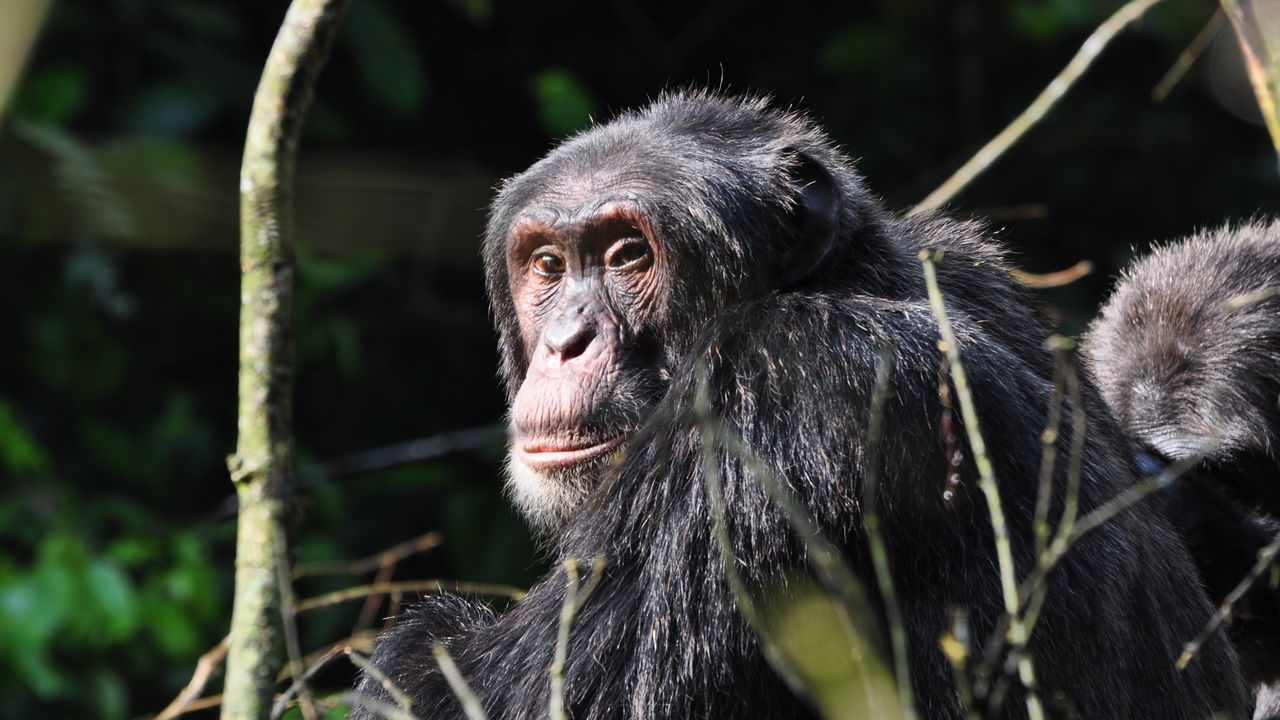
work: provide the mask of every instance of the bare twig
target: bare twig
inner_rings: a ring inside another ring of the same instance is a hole
[[[276,700],[272,709],[271,718],[278,718],[284,713],[290,700],[297,694],[307,689],[306,682],[335,658],[346,653],[350,649],[343,646],[333,646],[307,667],[300,675],[295,673],[293,683]]]
[[[1067,360],[1065,349],[1060,344],[1054,343],[1056,361],[1050,399],[1050,406],[1045,430],[1041,433],[1042,453],[1034,526],[1036,555],[1042,554],[1047,547],[1052,532],[1048,522],[1048,515],[1053,485],[1053,477],[1063,404],[1064,373]]]
[[[222,702],[223,694],[216,694],[197,699],[190,702],[170,717],[177,717],[207,709],[218,707]]]
[[[565,561],[567,581],[560,619],[554,658],[550,670],[551,693],[549,710],[550,720],[568,720],[565,705],[564,671],[567,658],[571,627],[578,612],[602,579],[606,561],[604,557],[597,557],[593,563],[591,576],[585,584],[580,583],[577,560],[571,557]]]
[[[433,531],[408,540],[369,556],[354,561],[298,564],[293,571],[293,578],[321,575],[346,574],[355,575],[376,570],[386,565],[396,563],[412,555],[434,549],[442,543],[442,537],[439,532]]]
[[[336,458],[320,464],[304,468],[298,472],[298,485],[304,487],[318,484],[332,479],[361,474],[417,463],[445,456],[455,452],[486,447],[500,444],[505,437],[505,428],[500,425],[488,425],[479,427],[457,430],[358,452]]]
[[[1070,533],[1055,540],[1040,558],[1036,568],[1023,583],[1019,591],[1020,605],[1028,601],[1035,587],[1044,581],[1045,577],[1061,560],[1065,553],[1089,533],[1153,494],[1166,488],[1199,461],[1199,457],[1184,460],[1170,466],[1156,476],[1144,480],[1129,487],[1106,503],[1096,508],[1074,525]]]
[[[1273,147],[1280,159],[1280,116],[1277,112],[1277,100],[1280,95],[1280,56],[1274,46],[1280,26],[1280,9],[1271,0],[1221,0],[1221,5],[1234,30],[1257,103],[1273,143]]]
[[[942,635],[939,642],[940,648],[952,669],[955,683],[967,720],[981,720],[975,708],[974,690],[970,682],[968,667],[971,654],[971,635],[966,612],[961,608],[954,608],[952,612],[950,630]]]
[[[1052,336],[1049,342],[1059,355],[1055,379],[1057,413],[1061,413],[1061,389],[1070,397],[1072,428],[1071,446],[1068,461],[1068,477],[1062,510],[1055,536],[1066,541],[1073,532],[1078,511],[1087,426],[1077,374],[1070,354],[1075,342],[1062,336]],[[990,707],[1001,708],[1008,685],[1007,679],[1016,670],[1021,674],[1021,664],[1028,662],[1027,647],[1032,633],[1038,621],[1048,589],[1047,583],[1042,583],[1032,591],[1030,600],[1020,605],[1020,614],[1007,618],[1010,625],[1009,640],[1009,651],[1004,667],[990,698]],[[1042,531],[1047,538],[1047,517],[1041,516],[1039,501],[1048,499],[1042,495],[1038,500],[1035,530],[1037,557],[1043,557],[1048,549],[1043,546]],[[998,653],[987,652],[988,676],[996,674],[989,671],[998,658]],[[1041,474],[1041,492],[1051,488],[1052,478]],[[1047,458],[1052,473],[1053,458],[1050,454]],[[1055,442],[1058,429],[1055,425],[1053,434]]]
[[[312,696],[306,684],[306,676],[297,632],[295,598],[291,582],[287,552],[283,535],[277,535],[276,543],[278,582],[280,597],[280,609],[290,672],[294,680],[304,720],[318,720],[318,716]],[[273,706],[270,720],[277,720],[284,711],[284,704],[278,701]]]
[[[343,648],[343,652],[353,664],[379,682],[397,704],[402,711],[408,713],[412,706],[412,699],[401,689],[384,673],[370,662],[368,658],[350,648]]]
[[[1276,297],[1280,297],[1280,286],[1268,288],[1258,291],[1235,296],[1222,304],[1221,311],[1225,313],[1229,313],[1242,309],[1251,305],[1257,304]]]
[[[1067,65],[1024,111],[940,186],[909,212],[908,216],[940,207],[948,202],[983,172],[1047,114],[1088,69],[1107,44],[1125,27],[1142,16],[1147,10],[1162,0],[1131,0],[1112,15],[1090,35]]]
[[[1018,618],[1017,580],[1008,529],[993,467],[980,428],[972,393],[960,354],[958,341],[951,326],[943,297],[937,282],[933,256],[927,251],[920,251],[919,256],[923,267],[930,306],[936,319],[941,339],[940,346],[948,358],[955,390],[960,404],[965,430],[979,475],[978,484],[985,497],[992,525],[1003,598],[1007,617]],[[1018,667],[1020,679],[1027,691],[1026,700],[1029,717],[1033,720],[1041,720],[1044,716],[1044,710],[1035,691],[1034,671],[1029,657],[1021,659]],[[1026,642],[1025,632],[1020,623],[1011,622],[1009,626],[1010,642],[1016,645]]]
[[[979,474],[979,485],[985,495],[993,527],[1002,590],[1006,611],[1012,616],[1017,610],[1016,577],[1008,531],[992,463],[979,427],[974,403],[965,368],[961,361],[958,340],[954,334],[936,277],[934,259],[929,251],[921,251],[918,256],[922,263],[930,305],[937,321],[941,339],[940,348],[948,357],[953,381],[960,405],[967,437]]]
[[[1255,564],[1248,574],[1224,599],[1222,603],[1198,636],[1186,645],[1175,666],[1180,670],[1185,669],[1205,642],[1215,633],[1222,624],[1230,619],[1234,606],[1251,588],[1275,563],[1280,551],[1280,534],[1259,552]]]
[[[1093,264],[1086,260],[1082,260],[1069,267],[1062,270],[1042,274],[1032,273],[1017,269],[1011,270],[1011,274],[1020,282],[1028,287],[1035,289],[1045,289],[1061,287],[1074,282],[1090,274],[1094,268]]]
[[[1200,30],[1187,47],[1179,55],[1173,64],[1152,91],[1152,99],[1156,102],[1163,101],[1214,39],[1221,29],[1224,19],[1223,14],[1219,8],[1212,16],[1205,26]]]
[[[376,713],[389,720],[419,720],[414,714],[407,710],[379,699],[353,692],[338,695],[338,701],[342,704],[359,707]]]
[[[693,407],[703,441],[706,482],[724,563],[735,562],[725,523],[719,468],[715,464],[715,452],[717,440],[727,453],[738,459],[763,487],[773,503],[779,507],[804,546],[808,560],[818,578],[833,596],[835,613],[853,648],[861,639],[872,635],[859,629],[860,610],[866,607],[861,584],[845,563],[838,549],[824,537],[803,504],[748,445],[738,432],[730,428],[711,411],[706,370],[701,368]],[[779,673],[795,692],[807,696],[811,694],[780,649],[773,645],[769,629],[751,605],[743,609],[744,616],[765,643],[766,654]],[[863,684],[870,713],[880,717],[886,710],[880,707],[880,695],[870,685],[870,673],[862,672],[858,677]],[[749,600],[735,568],[726,571],[738,601]]]
[[[886,400],[888,396],[893,367],[893,350],[887,343],[881,350],[867,423],[866,473],[862,493],[863,515],[877,583],[888,621],[895,680],[901,708],[914,708],[914,698],[911,685],[906,633],[890,570],[887,550],[880,526],[878,503],[880,472],[880,449]]]
[[[222,720],[262,720],[270,712],[282,641],[278,580],[287,577],[287,553],[277,552],[284,537],[288,478],[293,468],[292,407],[293,374],[292,341],[293,236],[292,195],[297,146],[313,87],[329,51],[346,0],[293,0],[267,59],[256,94],[247,131],[240,177],[241,213],[241,289],[238,439],[236,453],[227,462],[239,499],[235,592],[222,711]]]
[[[861,584],[848,567],[836,546],[825,538],[803,504],[757,455],[751,450],[740,436],[716,417],[699,418],[700,423],[712,430],[714,438],[718,440],[725,450],[742,461],[747,470],[759,481],[772,501],[779,507],[806,549],[810,564],[821,581],[836,597],[838,614],[844,622],[852,638],[859,637],[858,625],[859,609],[865,606]]]
[[[433,652],[441,671],[455,696],[459,701],[468,720],[488,720],[479,698],[472,690],[466,682],[445,646],[437,643],[433,648]]]
[[[371,595],[366,598],[353,626],[353,632],[370,627],[375,621],[378,612],[383,603],[383,597],[379,595]],[[384,584],[390,582],[395,570],[396,565],[392,563],[381,567],[375,575],[371,584],[375,585]],[[386,598],[388,605],[388,616],[395,615],[398,611],[398,605],[399,593],[394,593]]]
[[[1068,483],[1064,501],[1063,515],[1059,521],[1058,535],[1068,536],[1072,533],[1079,510],[1079,493],[1082,481],[1083,463],[1088,426],[1088,419],[1085,414],[1078,373],[1072,360],[1069,355],[1066,360],[1065,375],[1066,387],[1071,403],[1072,439],[1068,462]],[[1074,346],[1074,342],[1064,338],[1058,344],[1068,345],[1067,352]]]
[[[705,491],[724,575],[742,617],[761,640],[766,659],[791,690],[802,697],[808,694],[798,672],[769,632],[739,572],[738,563],[729,533],[725,511],[720,467],[716,455],[717,451],[715,429],[712,424],[713,414],[711,409],[708,371],[704,362],[695,365],[695,386],[692,401],[699,428]]]
[[[450,592],[507,597],[518,600],[525,596],[525,591],[514,587],[495,584],[440,580],[419,580],[415,581],[404,581],[351,587],[300,601],[295,610],[300,613],[309,611],[367,597],[371,595],[412,592]]]
[[[153,720],[168,720],[190,711],[189,709],[197,700],[213,674],[225,659],[228,649],[228,638],[223,638],[218,644],[208,651],[201,655],[197,663],[192,678],[179,694]]]

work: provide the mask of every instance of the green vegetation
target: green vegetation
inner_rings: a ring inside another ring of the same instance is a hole
[[[475,0],[429,3],[354,0],[304,132],[299,175],[296,420],[303,489],[296,543],[299,562],[347,562],[433,529],[444,535],[439,549],[401,559],[390,577],[315,575],[297,581],[300,600],[363,582],[433,578],[524,585],[541,572],[534,543],[501,497],[496,445],[354,476],[307,472],[332,458],[438,433],[499,423],[503,405],[476,252],[489,187],[543,153],[552,140],[670,86],[694,84],[769,91],[818,115],[898,208],[913,205],[1028,104],[1114,5],[1087,1],[800,3],[758,15],[744,5],[720,2],[689,18],[687,5],[603,4],[580,18],[542,4]],[[286,3],[146,0],[67,1],[54,4],[0,125],[0,309],[6,311],[0,357],[0,718],[125,718],[159,712],[189,680],[197,658],[227,634],[231,602],[234,502],[224,458],[235,449],[238,285],[236,196],[240,148],[257,78]],[[1227,29],[1162,103],[1151,101],[1151,90],[1210,17],[1211,7],[1183,0],[1167,0],[1114,44],[1049,118],[959,197],[959,210],[991,216],[1031,271],[1044,272],[1093,259],[1102,271],[1044,297],[1069,332],[1079,329],[1129,247],[1228,218],[1275,210],[1280,182],[1266,129],[1244,118],[1256,106]],[[376,626],[389,610],[356,602],[305,613],[300,628],[304,653]],[[338,690],[350,683],[351,665],[335,661],[317,679],[317,687]],[[828,683],[833,699],[860,692],[843,670]],[[812,633],[832,635],[820,614]]]

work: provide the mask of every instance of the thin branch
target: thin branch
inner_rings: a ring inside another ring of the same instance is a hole
[[[1277,111],[1276,101],[1280,95],[1280,58],[1272,44],[1275,32],[1275,23],[1280,20],[1280,12],[1271,0],[1220,0],[1222,8],[1230,21],[1240,48],[1247,75],[1254,92],[1256,101],[1272,141],[1275,152],[1280,160],[1280,115]]]
[[[567,660],[568,647],[572,625],[580,609],[602,580],[606,559],[598,556],[593,563],[591,576],[585,584],[580,584],[577,560],[569,557],[565,562],[567,582],[557,636],[557,640],[554,657],[550,670],[551,695],[549,709],[550,720],[568,720],[565,705],[564,671]]]
[[[284,526],[289,477],[293,471],[292,398],[294,373],[292,343],[293,238],[292,195],[298,140],[315,83],[326,59],[347,0],[293,0],[268,57],[257,88],[246,135],[240,175],[241,290],[238,434],[236,452],[227,462],[239,499],[235,591],[221,718],[225,720],[262,720],[270,713],[282,642],[279,579],[288,577],[287,554],[277,550],[288,545]]]
[[[855,619],[864,605],[861,584],[849,568],[835,545],[825,538],[803,504],[757,455],[748,446],[738,433],[725,425],[721,419],[714,417],[699,419],[710,428],[725,450],[742,461],[747,470],[759,481],[772,501],[780,508],[805,548],[811,565],[822,582],[838,598],[837,609],[853,639],[860,636]]]
[[[941,207],[967,186],[1044,117],[1083,75],[1106,46],[1122,29],[1139,18],[1149,9],[1162,0],[1131,0],[1103,23],[1089,36],[1068,64],[1025,110],[940,186],[909,212],[908,216]]]
[[[1257,304],[1276,297],[1280,297],[1280,286],[1263,289],[1259,291],[1238,295],[1228,300],[1221,305],[1221,312],[1228,313],[1242,309],[1251,305]]]
[[[705,494],[707,499],[724,576],[743,618],[761,641],[766,659],[791,690],[799,696],[808,696],[808,692],[795,668],[769,632],[740,574],[727,523],[720,470],[716,455],[716,435],[712,422],[708,370],[703,362],[695,365],[695,389],[692,402],[699,428]]]
[[[1224,21],[1224,16],[1220,8],[1214,12],[1210,19],[1181,53],[1152,91],[1152,99],[1156,102],[1162,102],[1217,36],[1221,29]]]
[[[877,583],[888,621],[894,673],[901,707],[914,710],[914,696],[912,690],[905,628],[892,577],[885,540],[881,531],[878,510],[880,471],[880,445],[882,438],[884,413],[889,390],[894,358],[892,348],[887,344],[881,348],[867,425],[866,473],[862,495],[863,515]]]
[[[966,612],[961,608],[953,608],[952,613],[952,620],[949,631],[944,633],[939,640],[939,646],[952,669],[952,674],[967,720],[981,720],[975,706],[974,690],[970,681],[968,666],[971,655],[971,635]]]
[[[1049,341],[1059,355],[1059,370],[1055,371],[1055,388],[1063,387],[1070,399],[1072,426],[1071,448],[1068,457],[1068,477],[1062,512],[1054,538],[1066,542],[1073,532],[1078,512],[1087,427],[1087,420],[1083,413],[1083,402],[1078,377],[1070,354],[1075,342],[1062,336],[1052,336]],[[1000,708],[1008,685],[1007,679],[1016,670],[1021,676],[1023,664],[1030,662],[1027,652],[1030,637],[1038,621],[1048,589],[1047,581],[1033,590],[1029,601],[1020,605],[1020,614],[1010,617],[1009,651],[1002,674],[990,699],[990,707]],[[1048,550],[1042,543],[1042,527],[1047,532],[1047,519],[1040,516],[1040,507],[1038,503],[1036,525],[1036,553],[1041,558]],[[998,653],[987,652],[986,659],[989,669],[996,661]],[[1057,411],[1061,413],[1061,391],[1058,391]],[[1044,483],[1046,476],[1042,475],[1041,491],[1048,489]],[[1056,426],[1053,433],[1056,441],[1057,430]],[[1053,460],[1049,456],[1050,472]]]
[[[967,437],[979,475],[978,483],[986,499],[993,527],[1002,592],[1007,614],[1014,615],[1017,608],[1017,582],[1008,530],[992,464],[980,430],[972,394],[964,366],[961,361],[958,341],[953,331],[943,297],[937,282],[934,259],[929,251],[921,251],[918,256],[922,263],[930,305],[937,322],[941,338],[940,349],[947,355],[956,392],[960,404]]]
[[[371,627],[374,622],[378,612],[383,603],[383,595],[370,595],[366,599],[353,626],[352,633]],[[371,584],[376,585],[390,583],[396,567],[395,563],[382,566],[375,575]],[[398,615],[398,601],[401,596],[400,592],[386,596],[388,616]]]
[[[1065,374],[1066,386],[1071,403],[1072,439],[1068,460],[1068,483],[1064,503],[1063,515],[1059,522],[1058,535],[1069,536],[1073,532],[1079,509],[1079,494],[1083,473],[1083,464],[1088,427],[1088,419],[1085,413],[1079,378],[1074,364],[1068,355]],[[1071,340],[1063,339],[1061,343],[1074,345]]]
[[[229,638],[224,637],[218,644],[200,656],[191,679],[179,694],[153,720],[168,720],[190,711],[190,709],[200,696],[213,674],[222,663],[226,657],[229,645]]]
[[[403,442],[353,453],[301,469],[298,474],[298,483],[302,488],[334,479],[408,465],[442,457],[456,452],[498,445],[505,439],[505,428],[500,425],[487,425],[478,427],[451,431]]]
[[[1054,568],[1068,551],[1086,535],[1156,492],[1165,489],[1201,459],[1197,457],[1176,463],[1155,476],[1144,480],[1131,486],[1106,503],[1098,507],[1075,524],[1069,535],[1057,539],[1040,558],[1037,567],[1024,582],[1019,591],[1020,604],[1026,602],[1035,586],[1044,581],[1044,576]]]
[[[1032,289],[1048,289],[1066,286],[1088,275],[1095,269],[1091,261],[1083,260],[1065,269],[1048,273],[1038,274],[1016,269],[1010,271],[1013,276],[1021,283]]]
[[[290,672],[294,679],[304,720],[318,720],[318,716],[312,696],[306,682],[306,674],[297,633],[295,600],[290,575],[286,544],[283,535],[277,535],[276,545],[277,561],[276,566],[278,573],[277,581],[280,594],[280,609]],[[284,711],[284,704],[278,701],[273,706],[270,720],[277,720]]]
[[[216,694],[194,700],[185,705],[182,709],[176,712],[172,717],[176,717],[203,710],[217,707],[222,704],[223,694]]]
[[[415,715],[407,710],[373,697],[364,695],[354,692],[350,692],[338,696],[339,703],[360,708],[371,711],[389,720],[420,720]]]
[[[1251,588],[1264,573],[1275,564],[1277,557],[1280,553],[1280,534],[1259,552],[1255,564],[1246,577],[1225,597],[1223,602],[1197,637],[1187,644],[1177,661],[1176,666],[1179,670],[1185,669],[1205,642],[1215,633],[1222,624],[1230,619],[1234,606]]]
[[[339,645],[331,648],[309,665],[301,675],[294,675],[294,680],[289,687],[276,700],[273,706],[271,716],[274,719],[282,716],[287,707],[290,700],[298,693],[305,690],[307,681],[334,659],[346,653],[349,648]]]
[[[1034,523],[1035,547],[1037,556],[1043,553],[1047,547],[1052,531],[1048,522],[1048,516],[1053,484],[1053,476],[1062,414],[1065,365],[1067,361],[1065,350],[1059,343],[1053,342],[1056,360],[1051,391],[1049,412],[1045,430],[1041,433],[1042,454]],[[1059,336],[1054,336],[1052,342]]]
[[[479,698],[472,690],[466,682],[456,664],[443,644],[437,643],[433,648],[433,652],[441,671],[455,696],[459,701],[468,720],[488,720]]]
[[[809,564],[832,597],[835,613],[852,646],[871,634],[859,630],[857,619],[865,601],[860,583],[845,563],[838,549],[823,536],[804,505],[747,444],[737,431],[729,427],[711,411],[705,367],[700,369],[693,407],[703,441],[707,493],[712,503],[717,535],[725,564],[735,562],[724,519],[723,499],[718,468],[715,464],[716,441],[732,456],[738,459],[763,487],[773,503],[779,507],[804,546]],[[769,629],[753,607],[741,610],[748,622],[765,643],[766,654],[778,672],[797,694],[812,696],[779,648],[772,645]],[[879,718],[885,711],[879,705],[881,699],[871,686],[870,674],[862,671],[859,675],[871,713]],[[748,597],[734,567],[729,582],[740,599]]]
[[[401,689],[384,673],[370,662],[368,658],[348,647],[343,649],[344,653],[353,664],[379,682],[380,686],[387,691],[403,712],[408,714],[412,706],[412,699]]]
[[[985,497],[992,525],[1003,597],[1006,613],[1011,618],[1016,618],[1018,607],[1016,570],[1014,565],[1009,534],[993,466],[980,429],[975,404],[965,368],[961,360],[958,341],[951,326],[943,297],[937,282],[934,260],[930,253],[922,250],[919,255],[923,268],[930,305],[937,322],[941,339],[940,346],[948,358],[955,390],[960,404],[965,430],[979,475],[978,484]],[[1035,691],[1034,673],[1029,657],[1019,663],[1019,677],[1027,691],[1026,700],[1029,717],[1033,720],[1042,720],[1045,712]],[[1009,625],[1010,642],[1016,645],[1025,643],[1024,629],[1016,622]]]
[[[344,574],[355,575],[376,570],[386,565],[396,563],[412,555],[432,550],[442,543],[441,533],[433,531],[408,540],[369,556],[353,561],[318,563],[303,563],[296,566],[293,572],[294,579],[310,576]]]
[[[416,580],[357,586],[343,589],[300,601],[295,611],[301,613],[354,600],[362,599],[371,595],[413,592],[449,592],[506,597],[516,600],[524,599],[525,591],[511,586],[495,584],[440,580]]]

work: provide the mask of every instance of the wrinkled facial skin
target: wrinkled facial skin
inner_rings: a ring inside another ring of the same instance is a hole
[[[594,488],[615,456],[665,388],[650,327],[664,298],[665,263],[661,246],[630,193],[599,194],[584,191],[547,194],[518,213],[509,233],[506,263],[528,369],[511,406],[510,421],[509,489],[515,501],[534,525],[545,530],[558,527]]]

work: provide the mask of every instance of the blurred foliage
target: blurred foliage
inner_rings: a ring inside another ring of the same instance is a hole
[[[855,628],[844,618],[833,593],[805,577],[794,577],[770,591],[762,610],[765,623],[762,634],[786,660],[787,666],[827,720],[864,720],[868,718],[913,718],[910,709],[901,703],[892,673],[880,659],[883,650],[867,640],[868,634],[860,629],[875,629],[870,603],[860,606],[866,617],[853,618]]]
[[[237,300],[236,181],[241,137],[261,64],[285,9],[285,0],[63,0],[55,3],[0,128],[0,308],[7,310],[0,378],[0,718],[132,718],[162,708],[188,679],[196,657],[224,636],[229,612],[234,513],[223,459],[234,445]],[[818,116],[892,206],[916,202],[1032,99],[1117,3],[1090,0],[885,0],[839,4],[799,2],[763,11],[741,0],[720,0],[695,9],[673,0],[549,4],[468,0],[428,3],[357,0],[347,18],[308,123],[300,170],[297,424],[301,465],[438,432],[499,422],[503,404],[476,249],[488,187],[542,155],[554,140],[673,86],[698,85],[769,92]],[[1161,105],[1150,101],[1151,89],[1217,6],[1202,0],[1168,0],[1117,42],[1047,121],[960,198],[958,210],[986,214],[1030,270],[1045,271],[1090,258],[1105,271],[1045,298],[1069,331],[1082,327],[1112,272],[1137,246],[1228,218],[1275,210],[1280,188],[1266,134],[1234,108],[1253,103],[1237,52],[1221,40]],[[433,528],[446,536],[443,548],[401,564],[394,579],[438,577],[523,584],[539,574],[535,544],[500,495],[500,447],[306,487],[301,496],[296,549],[302,561],[358,558]],[[307,651],[350,634],[360,607],[355,604],[307,614],[300,630]],[[778,622],[799,623],[797,657],[823,657],[829,611],[801,602]],[[816,680],[842,698],[861,670],[823,663],[840,671]],[[300,582],[300,598],[369,578],[327,577]],[[320,681],[341,689],[352,673],[335,665]]]

